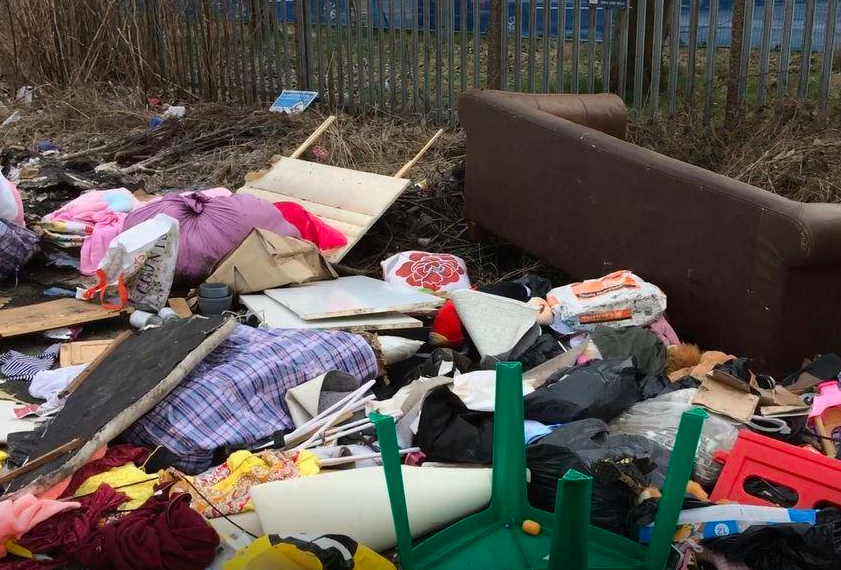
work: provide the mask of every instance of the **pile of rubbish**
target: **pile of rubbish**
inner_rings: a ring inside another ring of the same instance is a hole
[[[588,480],[587,519],[602,530],[590,537],[635,553],[657,548],[656,526],[667,525],[668,547],[658,553],[670,568],[706,567],[781,570],[841,568],[841,356],[815,354],[784,378],[773,378],[726,348],[684,344],[667,319],[668,293],[628,269],[574,283],[556,283],[535,274],[493,282],[473,282],[466,261],[450,252],[404,250],[381,260],[381,275],[372,276],[341,265],[344,257],[411,184],[405,175],[419,155],[393,178],[283,157],[233,192],[225,188],[150,196],[124,188],[91,188],[28,224],[17,185],[21,170],[8,179],[0,173],[0,280],[12,287],[34,255],[61,260],[78,270],[78,287],[53,291],[57,299],[0,310],[0,338],[33,348],[0,351],[0,487],[0,569],[47,570],[73,564],[95,569],[395,568],[390,551],[399,545],[401,567],[413,568],[411,543],[498,503],[493,480],[522,454],[527,472],[526,501],[543,515],[506,522],[522,545],[534,538],[548,554],[551,513],[564,504],[558,481]],[[686,462],[677,433],[687,412],[705,415],[695,455]],[[680,509],[671,522],[657,510],[671,480],[679,482]],[[111,338],[86,338],[86,327],[106,321],[113,327]],[[517,372],[512,399],[497,398],[510,366]],[[493,453],[507,430],[519,440],[505,439],[511,456]],[[389,448],[401,459],[389,475]],[[457,553],[439,553],[439,563]]]

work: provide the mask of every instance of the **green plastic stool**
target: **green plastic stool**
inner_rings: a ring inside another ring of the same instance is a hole
[[[546,569],[551,570],[624,569],[663,570],[667,562],[687,483],[690,477],[702,426],[707,414],[699,409],[688,410],[682,416],[655,520],[652,538],[648,547],[589,524],[591,478],[573,470],[568,471],[559,481],[554,514],[532,507],[527,501],[527,492],[522,385],[522,368],[520,362],[505,362],[496,365],[496,399],[491,500],[488,508],[444,528],[413,548],[406,504],[394,418],[374,413],[370,416],[377,429],[402,570],[493,570]],[[543,530],[537,537],[522,532],[521,525],[526,518],[539,522]]]

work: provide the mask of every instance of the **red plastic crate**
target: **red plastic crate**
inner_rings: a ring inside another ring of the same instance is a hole
[[[812,509],[831,505],[841,507],[841,461],[746,430],[741,430],[731,452],[715,452],[714,459],[725,464],[711,497],[712,501],[728,500],[740,503],[768,506],[780,506],[747,493],[743,487],[747,478],[756,477],[791,488],[797,492],[798,500],[793,508]]]

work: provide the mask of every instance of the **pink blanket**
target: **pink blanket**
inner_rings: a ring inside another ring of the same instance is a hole
[[[83,275],[92,275],[96,270],[112,239],[121,233],[127,213],[142,204],[126,188],[87,192],[42,219],[49,222],[73,222],[86,224],[86,235],[81,249],[80,270]]]

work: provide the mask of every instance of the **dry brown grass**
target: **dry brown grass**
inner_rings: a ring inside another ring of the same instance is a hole
[[[248,136],[228,141],[210,150],[194,153],[167,166],[149,168],[141,179],[142,186],[150,191],[174,188],[191,188],[218,185],[237,187],[248,172],[267,167],[274,155],[290,155],[326,117],[313,109],[293,119],[251,107],[174,100],[172,104],[186,104],[188,111],[181,123],[177,135],[164,142],[176,152],[180,143],[226,126],[241,124],[254,124],[258,127]],[[21,120],[0,130],[0,148],[15,146],[31,149],[37,141],[50,141],[63,147],[66,152],[78,152],[145,131],[150,117],[161,113],[163,109],[150,107],[138,91],[99,86],[64,90],[45,90],[37,92],[34,105],[0,108],[0,121],[16,110],[21,113]],[[389,117],[370,117],[363,119],[340,114],[335,123],[316,143],[327,150],[329,164],[388,175],[392,175],[418,151],[437,129],[429,123]],[[427,179],[434,182],[450,171],[463,155],[463,145],[459,133],[449,132],[440,138],[409,175],[416,181]],[[113,155],[95,155],[100,161],[113,160]],[[148,152],[161,152],[159,148]]]
[[[743,119],[734,124],[723,124],[713,128],[704,127],[700,113],[681,113],[666,121],[631,124],[629,136],[633,142],[667,155],[782,195],[797,201],[810,202],[841,202],[841,117],[836,110],[824,115],[812,102],[788,101],[780,106],[760,108],[747,112]]]

